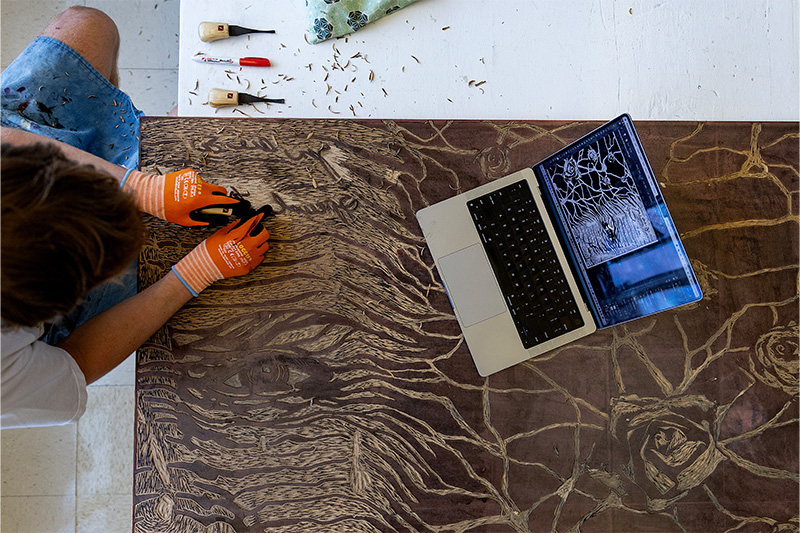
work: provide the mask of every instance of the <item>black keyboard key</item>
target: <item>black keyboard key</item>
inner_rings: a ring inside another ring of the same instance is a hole
[[[474,222],[524,347],[529,348],[583,326],[583,321],[558,260],[553,244],[550,240],[528,184],[523,180],[466,203]]]

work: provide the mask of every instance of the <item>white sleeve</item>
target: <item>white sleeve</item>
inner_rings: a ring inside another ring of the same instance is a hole
[[[38,331],[33,328],[4,327],[0,347],[2,362],[0,369],[0,427],[5,428],[61,425],[76,422],[85,411],[87,398],[85,377],[75,361],[65,350],[38,341]]]

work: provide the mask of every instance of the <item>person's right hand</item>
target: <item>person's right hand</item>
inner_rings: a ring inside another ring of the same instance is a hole
[[[268,242],[269,232],[259,223],[264,215],[260,214],[247,220],[238,220],[219,230],[201,243],[191,252],[171,268],[191,293],[195,296],[215,281],[249,273],[261,262],[269,246]]]

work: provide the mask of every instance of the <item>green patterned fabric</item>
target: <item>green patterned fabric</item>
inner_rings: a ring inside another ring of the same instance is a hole
[[[339,37],[356,31],[368,23],[376,20],[416,1],[417,0],[305,0],[309,17],[309,40],[314,43],[318,43],[333,37]]]

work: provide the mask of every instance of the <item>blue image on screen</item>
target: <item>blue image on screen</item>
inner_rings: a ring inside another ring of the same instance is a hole
[[[534,167],[545,194],[545,200],[590,307],[600,327],[607,327],[698,300],[702,294],[664,200],[629,117],[622,115]]]

